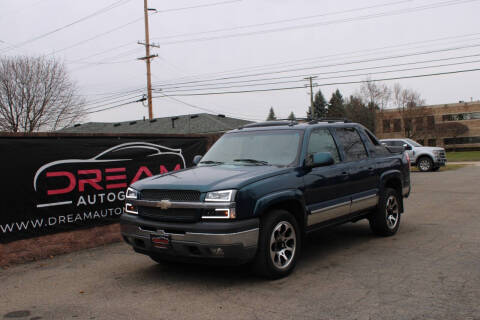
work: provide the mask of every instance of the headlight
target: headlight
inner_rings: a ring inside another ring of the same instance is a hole
[[[209,192],[206,194],[205,201],[227,202],[231,201],[234,197],[235,190],[223,190],[221,191],[215,191]]]
[[[132,188],[128,187],[126,192],[126,196],[124,196],[128,199],[138,199],[138,191]]]
[[[127,201],[130,200],[134,200],[138,199],[138,191],[134,189],[129,187],[126,192],[125,199],[126,197],[125,207],[125,211],[126,213],[138,215],[138,209],[131,203]]]

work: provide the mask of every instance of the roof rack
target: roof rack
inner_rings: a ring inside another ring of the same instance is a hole
[[[340,122],[347,123],[351,123],[352,121],[346,118],[330,118],[326,117],[324,118],[320,118],[311,120],[312,119],[309,119],[310,121],[309,124],[314,124],[320,122],[326,122],[331,123]]]
[[[267,121],[255,123],[247,124],[239,128],[239,129],[248,128],[261,127],[280,126],[293,126],[297,124],[298,124],[298,122],[289,120],[288,121],[284,120],[277,120],[273,121]]]

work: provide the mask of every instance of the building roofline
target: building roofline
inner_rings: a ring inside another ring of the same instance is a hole
[[[440,104],[430,105],[420,106],[418,107],[427,108],[444,108],[465,106],[476,105],[480,105],[480,100],[476,100],[478,101],[463,102]],[[384,112],[397,112],[400,110],[397,108],[387,108],[389,109],[384,109],[380,111],[376,111],[379,113]]]

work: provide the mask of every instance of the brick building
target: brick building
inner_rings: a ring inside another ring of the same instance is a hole
[[[393,109],[389,109],[378,112],[376,119],[377,136],[381,138],[397,138],[408,137],[415,140],[424,145],[445,147],[446,149],[465,150],[469,150],[480,149],[480,101],[473,102],[461,102],[452,104],[434,105],[403,110]]]

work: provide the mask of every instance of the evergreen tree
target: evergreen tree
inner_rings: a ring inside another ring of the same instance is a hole
[[[296,120],[296,118],[293,112],[293,110],[288,117],[288,121],[289,120],[293,121]]]
[[[345,104],[343,97],[338,89],[332,94],[332,96],[329,102],[328,109],[328,117],[333,118],[344,118],[346,117]]]
[[[379,108],[372,105],[365,105],[360,97],[356,96],[350,96],[350,97],[345,104],[345,111],[347,118],[354,122],[360,123],[366,127],[373,132],[374,128],[374,115],[375,109]]]
[[[269,112],[268,116],[266,120],[269,121],[277,120],[276,119],[275,113],[273,107],[271,107],[269,111]]]
[[[327,102],[326,101],[320,89],[315,95],[313,104],[313,108],[314,112],[313,119],[317,119],[320,118],[325,117],[326,113]],[[312,119],[310,108],[307,111],[307,117],[308,119]]]

